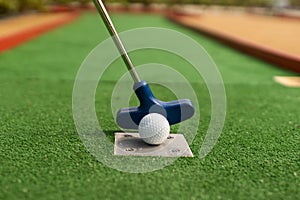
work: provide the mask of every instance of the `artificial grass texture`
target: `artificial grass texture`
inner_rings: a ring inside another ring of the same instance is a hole
[[[159,16],[147,15],[114,15],[114,20],[119,31],[146,26],[156,26],[174,29],[189,35],[205,47],[217,64],[224,80],[227,93],[228,107],[225,126],[218,143],[210,154],[203,159],[193,158],[180,158],[174,164],[156,172],[144,174],[133,174],[123,173],[107,167],[96,160],[87,152],[76,131],[72,117],[72,92],[74,80],[80,64],[92,48],[108,36],[97,14],[85,14],[75,23],[45,35],[15,49],[0,55],[0,99],[1,104],[0,127],[0,168],[0,199],[82,199],[200,199],[297,199],[300,193],[299,148],[300,121],[299,110],[300,96],[299,89],[286,88],[273,82],[272,77],[276,75],[292,75],[263,62],[244,55],[198,34],[173,24]],[[191,146],[196,157],[210,119],[210,103],[209,96],[202,81],[194,81],[192,85],[203,89],[198,95],[201,105],[201,122],[198,134]],[[113,81],[108,81],[115,78],[108,75],[101,95],[97,94],[96,103],[98,110],[98,117],[105,121],[104,128],[109,133],[118,128],[111,118],[105,116],[110,110],[110,106],[100,105],[98,101],[110,103],[110,90],[113,86]],[[159,62],[175,67],[185,63],[154,52],[147,52],[150,54],[138,53],[133,56],[136,63]],[[121,72],[125,72],[125,66],[117,60],[115,64]],[[155,89],[155,95],[164,98],[164,90]]]

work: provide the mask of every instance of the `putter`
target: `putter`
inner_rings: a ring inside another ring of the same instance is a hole
[[[117,114],[116,121],[119,127],[126,129],[137,129],[140,122],[143,117],[150,113],[158,113],[166,117],[170,125],[174,125],[190,118],[194,115],[194,107],[192,103],[189,99],[185,99],[177,100],[169,102],[164,102],[159,100],[155,98],[149,86],[145,81],[141,80],[126,50],[118,34],[108,13],[102,0],[93,0],[96,7],[102,19],[121,55],[123,60],[127,67],[134,82],[133,89],[140,102],[140,106],[136,107],[126,108],[120,109]]]

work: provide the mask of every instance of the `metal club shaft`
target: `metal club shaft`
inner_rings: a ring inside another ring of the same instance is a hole
[[[135,83],[140,82],[141,80],[138,75],[136,70],[126,50],[117,32],[109,15],[102,0],[93,0],[99,12],[102,19],[103,19],[104,23],[113,39],[118,49],[122,56],[122,58],[126,65]]]

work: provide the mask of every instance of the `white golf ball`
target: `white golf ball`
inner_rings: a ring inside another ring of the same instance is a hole
[[[170,131],[170,126],[167,120],[163,115],[155,113],[151,113],[142,118],[140,122],[139,127],[139,133],[142,140],[147,143],[153,145],[158,145],[163,143],[168,138]]]

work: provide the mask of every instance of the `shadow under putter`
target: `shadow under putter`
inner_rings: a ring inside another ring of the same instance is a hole
[[[191,100],[187,99],[176,100],[169,102],[164,102],[159,100],[155,98],[148,84],[144,81],[140,79],[130,58],[121,40],[103,3],[101,0],[93,0],[96,7],[97,7],[98,11],[115,43],[133,79],[135,83],[133,88],[140,102],[140,106],[136,107],[126,108],[120,109],[117,114],[116,121],[119,127],[126,129],[137,129],[140,122],[143,117],[150,113],[157,113],[161,114],[166,117],[170,125],[176,124],[181,122],[190,118],[194,115],[195,110]]]

